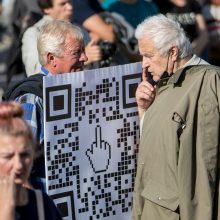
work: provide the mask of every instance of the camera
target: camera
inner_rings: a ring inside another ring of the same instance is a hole
[[[115,44],[107,41],[99,41],[98,45],[100,46],[102,53],[102,60],[100,62],[100,67],[105,67],[109,66],[112,60],[112,58],[116,52],[117,47],[116,46]]]

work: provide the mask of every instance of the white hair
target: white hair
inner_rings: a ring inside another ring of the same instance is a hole
[[[138,40],[141,39],[147,38],[152,40],[154,44],[154,46],[158,49],[160,54],[164,56],[168,54],[170,49],[175,46],[179,49],[179,56],[180,58],[184,58],[190,54],[192,53],[192,46],[184,31],[181,27],[179,23],[161,14],[146,18],[142,23],[137,26],[137,28],[135,32],[135,36]]]
[[[83,41],[83,34],[80,28],[79,27],[74,25],[67,21],[54,20],[49,22],[42,27],[38,36],[37,45],[38,52],[39,58],[39,62],[44,66],[47,62],[47,54],[50,53],[58,57],[62,57],[64,52],[66,39],[67,34],[80,41]]]

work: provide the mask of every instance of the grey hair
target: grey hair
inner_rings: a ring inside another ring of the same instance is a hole
[[[138,25],[137,28],[135,32],[135,36],[138,40],[146,38],[151,39],[161,55],[164,56],[168,54],[170,49],[175,46],[179,49],[179,56],[180,58],[184,58],[188,56],[190,54],[192,54],[192,46],[184,31],[181,27],[179,23],[161,14],[160,14],[148,18]]]
[[[64,52],[65,46],[66,35],[68,34],[74,38],[75,39],[81,41],[83,41],[83,34],[80,28],[79,27],[74,25],[67,21],[54,20],[47,23],[42,27],[38,36],[37,42],[37,46],[39,59],[40,64],[43,66],[47,63],[47,54],[50,53],[58,57],[62,57]]]

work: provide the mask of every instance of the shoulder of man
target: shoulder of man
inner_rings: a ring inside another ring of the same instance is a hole
[[[196,65],[188,66],[184,68],[182,73],[181,75],[189,74],[192,77],[191,80],[197,80],[202,78],[204,79],[203,82],[206,83],[210,83],[215,81],[218,80],[220,84],[220,67],[212,65],[200,64],[201,65]],[[184,80],[184,77],[180,77],[180,80]]]
[[[192,71],[199,72],[201,71],[204,72],[216,73],[216,74],[220,75],[220,67],[212,65],[206,64],[203,64],[199,65],[195,65],[187,67],[185,68],[188,68],[192,70]]]
[[[21,81],[17,82],[16,82],[9,87],[4,93],[2,97],[2,100],[5,101],[14,100],[18,97],[27,93],[30,93],[35,95],[43,99],[43,77],[46,76],[40,73],[39,73],[26,78]]]

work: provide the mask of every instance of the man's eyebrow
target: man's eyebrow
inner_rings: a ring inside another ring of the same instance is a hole
[[[145,56],[151,56],[155,54],[152,52],[142,52],[144,53],[140,53],[140,55]]]

